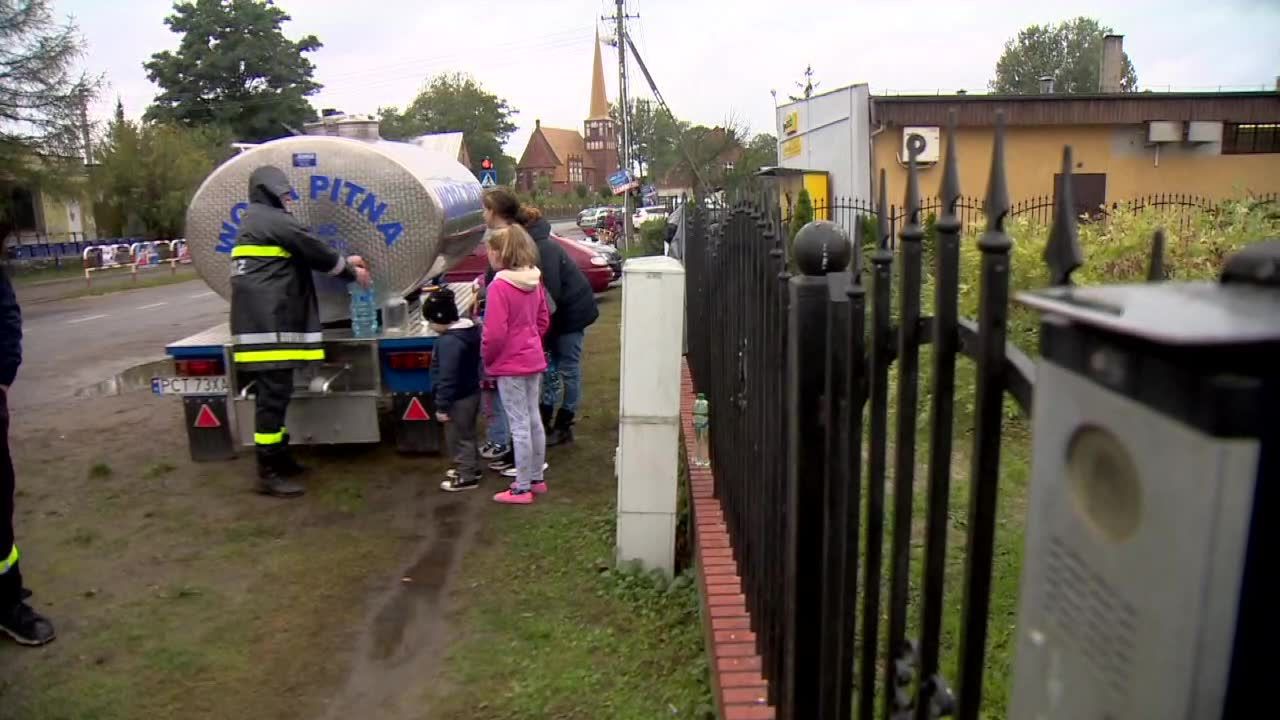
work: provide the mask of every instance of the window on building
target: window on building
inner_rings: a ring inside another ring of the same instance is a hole
[[[1252,123],[1248,124],[1227,124],[1224,129],[1222,150],[1223,154],[1241,154],[1280,153],[1280,123]]]
[[[579,184],[583,182],[583,167],[581,159],[570,159],[568,165],[569,182],[573,184]]]

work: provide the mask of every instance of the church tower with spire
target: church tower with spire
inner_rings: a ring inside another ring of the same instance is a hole
[[[594,56],[589,115],[584,124],[585,147],[594,167],[596,181],[601,186],[607,185],[608,177],[619,169],[617,130],[611,115],[605,88],[604,72],[599,37],[597,29]]]

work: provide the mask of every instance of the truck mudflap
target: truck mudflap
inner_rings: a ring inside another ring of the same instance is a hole
[[[235,455],[228,415],[227,400],[225,396],[198,396],[190,395],[183,397],[184,413],[191,459],[196,462],[219,461],[233,459]]]
[[[439,454],[444,446],[443,427],[434,418],[434,404],[430,393],[393,393],[392,398],[392,423],[397,452],[413,454]]]

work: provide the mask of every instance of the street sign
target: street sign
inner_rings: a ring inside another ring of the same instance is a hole
[[[498,186],[497,173],[496,169],[482,169],[480,172],[480,183],[482,187],[487,188]]]
[[[609,176],[608,182],[612,192],[616,196],[638,187],[639,183],[634,179],[628,171],[621,170]]]
[[[656,205],[658,202],[658,192],[655,186],[651,185],[645,185],[641,187],[642,199],[645,205]]]

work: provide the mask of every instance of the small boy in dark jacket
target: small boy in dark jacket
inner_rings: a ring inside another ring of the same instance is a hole
[[[437,335],[430,369],[435,403],[436,419],[444,425],[448,448],[454,464],[440,485],[443,491],[454,492],[477,488],[482,474],[476,439],[477,419],[480,403],[481,331],[471,319],[459,317],[454,294],[447,286],[427,293],[423,303],[423,316]]]

